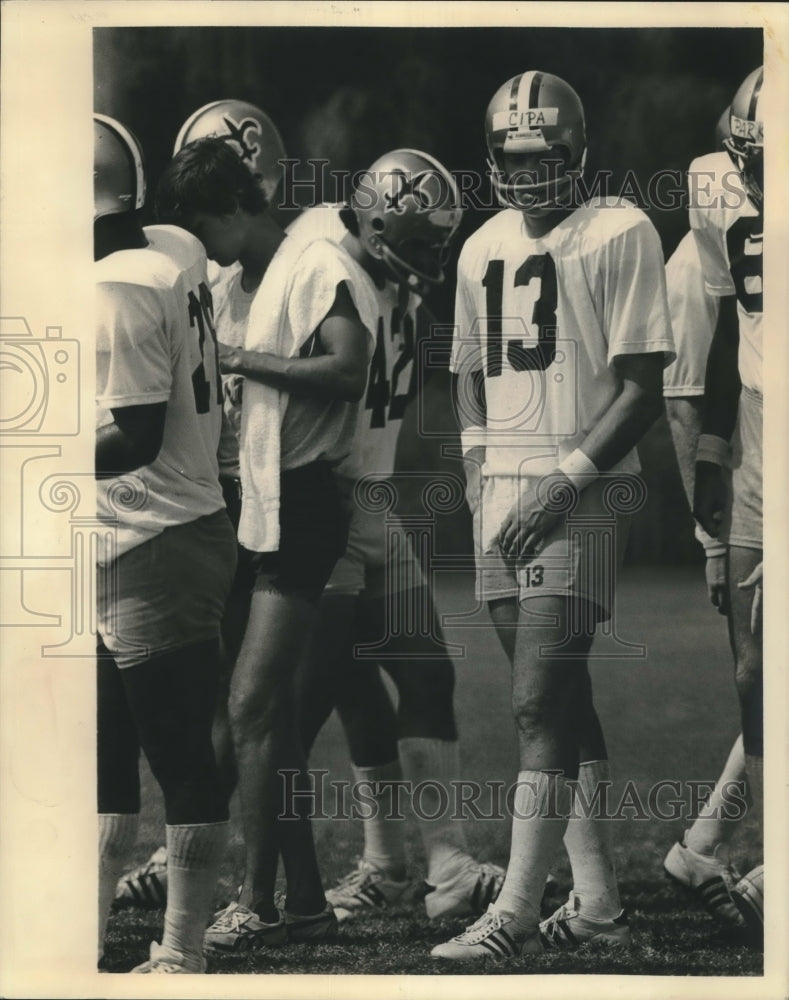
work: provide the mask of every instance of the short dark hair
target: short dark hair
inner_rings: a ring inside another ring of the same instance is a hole
[[[197,140],[178,152],[165,169],[158,183],[156,195],[156,213],[158,222],[183,225],[198,211],[219,215],[233,212],[237,206],[252,214],[260,214],[268,208],[268,200],[255,178],[234,150],[222,138],[210,137]]]
[[[358,238],[360,234],[359,224],[355,214],[349,204],[344,203],[340,210],[340,218],[346,228],[353,236]]]

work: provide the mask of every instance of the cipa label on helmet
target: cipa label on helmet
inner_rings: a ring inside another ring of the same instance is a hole
[[[494,131],[498,131],[503,129],[516,130],[554,126],[558,124],[559,109],[554,107],[521,110],[517,109],[495,112],[493,116],[492,125]]]
[[[731,132],[734,137],[744,139],[759,144],[763,144],[763,123],[759,121],[746,120],[732,115],[730,121]]]

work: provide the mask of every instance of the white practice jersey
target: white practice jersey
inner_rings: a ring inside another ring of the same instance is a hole
[[[698,158],[691,163],[690,223],[697,240],[707,291],[714,296],[736,295],[739,321],[739,373],[743,385],[761,395],[762,389],[762,320],[763,298],[762,267],[763,218],[745,193],[740,176],[727,153],[721,151]]]
[[[295,469],[319,460],[336,464],[349,455],[355,435],[359,409],[356,403],[277,391],[253,379],[245,379],[242,409],[240,463],[243,496],[238,540],[253,551],[275,551],[280,541],[274,515],[279,509],[279,472]],[[368,336],[361,361],[367,367],[371,353],[377,308],[366,277],[359,264],[339,245],[323,238],[307,242],[288,236],[278,249],[264,275],[251,306],[245,340],[245,350],[274,353],[281,357],[314,357],[323,351],[318,329],[335,302],[339,284],[345,285]]]
[[[241,282],[244,267],[237,262],[227,267],[220,267],[209,261],[208,275],[214,306],[215,326],[219,342],[243,349],[250,309],[256,290],[250,292],[244,291]],[[224,413],[218,453],[220,474],[237,478],[240,474],[239,467],[239,440],[241,421],[241,406],[243,391],[243,377],[235,374],[222,375]]]
[[[382,288],[377,287],[370,276],[363,272],[377,304],[378,313],[375,330],[375,347],[352,450],[337,469],[342,475],[356,479],[363,475],[389,476],[393,471],[397,441],[406,407],[416,392],[415,344],[417,311],[421,302],[420,297],[406,290],[401,292],[395,283],[387,281]],[[288,232],[298,239],[326,238],[339,243],[350,234],[340,218],[340,205],[322,205],[306,211],[289,227]]]
[[[706,291],[696,239],[692,231],[684,236],[666,265],[667,292],[676,356],[676,360],[665,369],[663,383],[665,398],[703,396],[707,359],[719,312],[719,299]]]
[[[506,208],[483,225],[465,244],[460,254],[451,370],[459,376],[459,406],[470,406],[472,373],[483,372],[487,415],[485,475],[544,476],[581,444],[621,390],[612,363],[620,356],[662,352],[667,364],[674,356],[666,293],[664,261],[658,234],[644,213],[629,203],[599,198],[579,208],[541,238],[529,237],[520,211]],[[615,467],[619,470],[639,471],[635,448]]]
[[[222,409],[222,395],[211,294],[207,285],[205,252],[199,241],[183,230],[169,225],[145,228],[148,247],[115,252],[95,263],[98,428],[113,422],[111,409],[167,402],[163,441],[157,458],[152,463],[122,477],[100,480],[97,485],[99,517],[117,522],[116,556],[150,539],[169,526],[185,524],[225,507],[218,479],[217,453]]]

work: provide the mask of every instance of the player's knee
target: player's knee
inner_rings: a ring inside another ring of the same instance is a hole
[[[279,718],[283,717],[286,699],[281,685],[260,683],[254,686],[232,684],[228,701],[228,713],[233,739],[237,742],[260,738],[271,732]]]
[[[209,732],[202,737],[174,739],[169,743],[162,742],[155,746],[146,747],[146,752],[152,772],[162,791],[165,807],[166,820],[168,824],[200,823],[221,821],[227,818],[227,795],[220,780]]]
[[[741,704],[755,696],[761,697],[762,685],[762,662],[760,656],[746,654],[738,658],[735,670],[735,684]]]
[[[233,739],[237,743],[252,739],[269,730],[269,716],[259,699],[244,691],[235,691],[231,689],[228,701],[228,716]]]
[[[512,709],[517,730],[521,736],[527,737],[539,734],[565,721],[568,710],[567,698],[557,691],[547,689],[525,693],[513,692]]]

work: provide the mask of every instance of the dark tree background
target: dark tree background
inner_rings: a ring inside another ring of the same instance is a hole
[[[611,171],[610,192],[626,189],[649,213],[668,257],[688,227],[682,177],[692,159],[713,149],[715,124],[741,81],[762,59],[762,33],[759,29],[400,28],[205,28],[96,29],[94,33],[95,110],[117,117],[134,131],[144,147],[152,186],[170,156],[174,139],[184,120],[201,105],[227,96],[248,100],[267,110],[281,131],[289,158],[327,158],[326,188],[315,192],[319,199],[334,200],[346,193],[333,182],[327,170],[361,171],[386,150],[404,145],[426,150],[454,170],[486,172],[484,114],[489,99],[501,83],[523,70],[537,68],[558,74],[574,86],[585,104],[589,141],[588,174],[604,169]],[[665,420],[654,427],[640,447],[649,501],[635,519],[628,556],[636,562],[699,560]],[[400,462],[405,469],[458,471],[458,462],[440,458],[438,443],[418,437],[413,406],[401,437]],[[450,442],[453,432],[446,373],[438,372],[425,391],[430,424],[445,427]],[[464,511],[441,519],[439,544],[454,549],[468,545],[468,526]],[[663,193],[678,188],[672,204],[662,207],[640,200],[658,171],[675,171],[679,182],[662,184]],[[440,320],[451,321],[454,282],[450,280],[431,295],[431,306]],[[458,245],[486,219],[490,210],[470,209],[465,212]],[[313,199],[303,187],[296,195],[301,204]],[[478,194],[489,201],[487,183]]]

